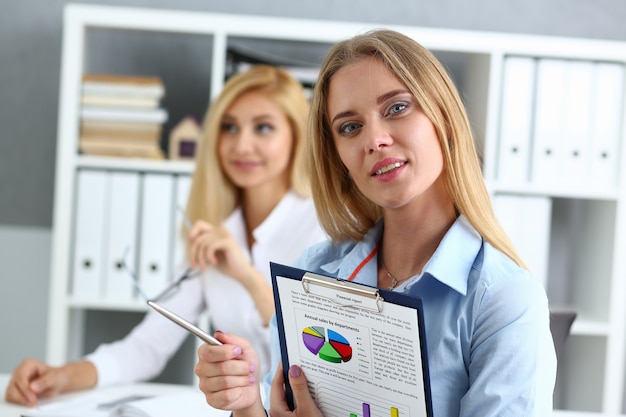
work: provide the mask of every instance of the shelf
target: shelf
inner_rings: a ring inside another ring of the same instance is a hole
[[[585,186],[579,187],[554,185],[520,184],[512,184],[494,181],[489,181],[488,186],[492,194],[508,194],[532,196],[544,196],[558,198],[592,200],[598,200],[617,201],[621,196],[621,191],[617,188],[605,188],[601,186]]]
[[[584,336],[609,336],[611,332],[611,327],[609,323],[605,322],[590,320],[585,320],[587,319],[577,317],[574,321],[571,331],[571,335]]]
[[[94,157],[96,156],[78,156],[76,160],[76,168],[90,168],[110,170],[120,170],[161,173],[178,174],[192,174],[194,169],[194,163],[186,161],[158,160],[153,160],[134,158]]]
[[[75,309],[88,310],[120,311],[131,312],[140,312],[148,310],[146,303],[139,300],[123,302],[118,302],[99,300],[85,300],[69,298],[67,303],[68,307]]]

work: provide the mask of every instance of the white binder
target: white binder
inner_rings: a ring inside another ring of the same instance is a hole
[[[564,131],[565,108],[567,80],[567,62],[563,60],[551,59],[539,59],[537,66],[537,85],[536,92],[535,125],[533,137],[533,151],[531,169],[531,182],[535,184],[555,184],[562,175],[559,169],[560,161],[563,156],[563,148],[562,143]]]
[[[140,258],[138,273],[138,277],[143,290],[149,298],[156,296],[168,285],[171,273],[170,266],[170,243],[172,239],[172,228],[174,199],[173,191],[174,179],[173,175],[149,174],[144,174],[141,207]]]
[[[124,260],[129,271],[136,271],[136,260],[139,195],[139,174],[131,172],[113,172],[109,175],[108,188],[109,205],[108,228],[108,237],[105,247],[106,259],[104,283],[104,299],[117,302],[132,300],[134,295],[134,287],[128,271],[121,266]],[[126,252],[126,258],[122,258]]]
[[[102,279],[104,266],[103,262],[102,243],[104,239],[106,208],[106,184],[107,180],[106,173],[102,171],[82,170],[77,173],[76,204],[76,214],[74,228],[74,250],[71,293],[74,298],[82,300],[97,300],[101,295]]]
[[[185,240],[181,234],[181,229],[185,222],[182,210],[184,211],[186,208],[191,182],[191,177],[187,175],[180,175],[176,177],[176,207],[173,225],[174,244],[173,253],[173,260],[174,264],[182,263],[186,264],[188,260],[186,254],[185,246],[186,246]]]
[[[549,197],[531,196],[522,196],[499,194],[493,198],[494,210],[499,221],[524,261],[528,266],[532,275],[539,279],[542,285],[546,288],[550,255],[550,238],[552,210],[552,201]]]
[[[625,73],[623,64],[609,63],[596,63],[594,69],[594,87],[591,110],[592,114],[590,171],[589,177],[593,184],[602,187],[613,187],[617,185],[620,131],[622,115],[624,114],[624,79]]]
[[[531,142],[535,76],[535,58],[512,56],[506,58],[504,64],[502,90],[502,103],[500,123],[498,170],[497,175],[498,180],[516,183],[524,183],[529,181],[530,149]]]
[[[568,185],[579,186],[588,181],[589,173],[590,152],[591,114],[593,70],[593,63],[589,61],[566,61],[566,69],[567,79],[565,107],[564,131],[561,140],[562,153],[559,157],[560,167],[559,182]]]

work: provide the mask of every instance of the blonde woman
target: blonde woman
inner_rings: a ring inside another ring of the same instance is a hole
[[[377,30],[334,45],[323,64],[313,95],[311,123],[312,192],[321,222],[332,241],[309,248],[300,258],[297,266],[311,271],[395,291],[422,298],[434,416],[550,416],[557,363],[549,327],[549,312],[546,294],[539,282],[532,277],[495,218],[481,172],[468,119],[456,89],[437,58],[415,41],[395,31]],[[248,374],[258,359],[248,340],[232,335],[217,334],[226,345],[218,347],[202,345],[196,372],[200,377],[200,387],[212,406],[234,410],[235,417],[266,415],[257,386],[249,382]],[[287,371],[297,408],[291,412],[284,397],[284,376],[278,362],[280,352],[277,342],[272,345],[275,372],[266,378],[271,384],[270,413],[273,417],[322,415],[309,394],[305,376],[296,364]]]
[[[189,265],[203,272],[200,277],[183,281],[178,290],[161,304],[189,320],[196,321],[203,311],[208,311],[212,327],[243,335],[249,340],[261,359],[256,371],[263,373],[269,369],[270,357],[268,324],[274,310],[269,262],[293,263],[303,249],[327,238],[319,225],[311,197],[309,177],[304,158],[307,137],[306,124],[309,106],[300,83],[284,70],[260,64],[229,79],[219,96],[210,107],[204,122],[204,136],[199,149],[186,212],[193,223],[188,239]],[[40,398],[71,390],[149,379],[158,375],[187,336],[187,332],[152,311],[126,338],[115,343],[103,345],[83,360],[54,368],[34,359],[25,360],[14,372],[5,394],[6,400],[33,406]]]

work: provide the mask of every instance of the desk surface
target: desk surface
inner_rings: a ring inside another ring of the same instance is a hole
[[[198,388],[188,385],[162,384],[152,383],[139,383],[126,386],[121,386],[99,389],[103,394],[109,395],[113,398],[121,397],[130,393],[156,396],[181,392],[197,392]],[[11,375],[4,374],[0,374],[0,391],[2,400],[0,403],[0,417],[20,417],[23,413],[27,412],[30,408],[7,403],[4,399],[4,395],[6,387]],[[53,399],[41,401],[42,404],[46,404],[69,400],[85,395],[85,390],[71,393],[59,395]],[[93,390],[88,391],[93,393]]]
[[[114,395],[115,393],[122,394],[132,391],[134,393],[142,393],[154,395],[175,393],[176,392],[183,392],[197,389],[196,387],[181,385],[146,383],[139,383],[128,386],[113,387],[104,389]],[[29,408],[7,403],[4,400],[4,392],[10,376],[6,374],[0,374],[0,391],[2,400],[0,403],[0,417],[20,417],[22,413],[27,411]],[[596,413],[575,412],[563,411],[555,411],[552,417],[626,417],[626,415],[612,415]],[[64,394],[47,402],[56,402],[73,398],[84,394],[84,392],[74,392],[76,393]]]

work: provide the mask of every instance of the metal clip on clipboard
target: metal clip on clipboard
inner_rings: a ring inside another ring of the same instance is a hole
[[[301,281],[304,292],[308,295],[313,295],[327,300],[334,304],[344,308],[355,308],[370,311],[376,313],[381,313],[384,299],[381,297],[378,289],[344,280],[336,278],[332,278],[307,272],[303,276]],[[317,286],[321,288],[315,293],[311,291],[311,286]],[[363,301],[371,302],[373,306],[369,307]],[[349,297],[348,295],[357,296],[355,297]],[[342,294],[349,294],[344,296]]]

